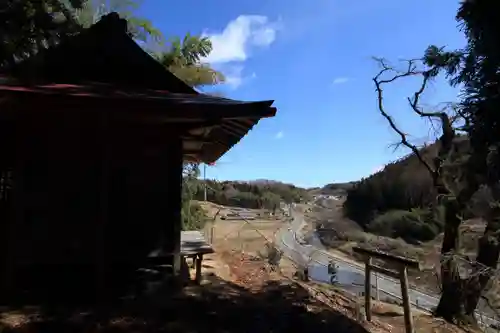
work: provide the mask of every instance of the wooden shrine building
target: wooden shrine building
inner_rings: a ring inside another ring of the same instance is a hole
[[[181,222],[181,186],[183,161],[213,163],[240,140],[262,118],[275,116],[272,101],[244,102],[200,94],[177,78],[137,45],[127,32],[127,22],[113,12],[85,31],[19,64],[5,76],[0,76],[0,290],[5,295],[38,283],[39,288],[68,285],[69,290],[106,290],[109,286],[118,284],[132,271],[146,264],[149,253],[158,249],[173,262],[174,273],[178,271]]]

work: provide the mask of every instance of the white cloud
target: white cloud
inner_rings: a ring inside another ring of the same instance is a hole
[[[239,87],[243,82],[243,66],[237,66],[230,68],[225,71],[225,77],[226,79],[225,84],[226,84],[233,89],[235,89]]]
[[[275,139],[282,139],[284,136],[284,132],[282,131],[279,131],[277,134],[276,132]]]
[[[243,71],[244,67],[241,65],[233,66],[225,66],[224,74],[226,79],[225,83],[228,87],[232,89],[236,89],[242,85],[243,83],[256,78],[256,74],[257,73],[253,72],[249,75],[244,75]]]
[[[349,78],[345,77],[338,77],[333,80],[333,84],[335,85],[337,84],[341,84],[345,83],[349,81]]]
[[[381,171],[385,168],[385,165],[381,165],[383,166],[380,166],[376,168],[372,171],[372,174],[374,174]]]
[[[252,48],[259,47],[265,47],[270,45],[275,41],[277,31],[279,27],[279,23],[269,21],[268,17],[259,15],[240,15],[234,20],[230,21],[222,32],[218,33],[205,33],[204,35],[209,37],[212,43],[213,49],[210,55],[203,60],[211,64],[233,62],[243,62],[248,58]]]

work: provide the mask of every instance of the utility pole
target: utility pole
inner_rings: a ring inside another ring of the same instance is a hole
[[[206,203],[207,199],[207,191],[206,174],[206,165],[204,162],[203,167],[203,171],[204,187],[204,200]]]

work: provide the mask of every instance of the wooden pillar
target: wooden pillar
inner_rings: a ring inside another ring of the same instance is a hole
[[[95,272],[97,300],[101,301],[106,291],[107,260],[106,241],[106,228],[108,220],[109,174],[110,158],[109,154],[111,153],[110,146],[110,139],[108,135],[109,130],[108,125],[108,115],[106,111],[99,112],[100,129],[98,142],[100,143],[99,158],[96,160],[101,164],[95,167],[100,168],[99,191],[99,206],[98,217],[96,218],[95,231],[96,242],[95,243]]]
[[[407,268],[410,267],[416,269],[420,269],[419,262],[416,260],[393,255],[375,250],[370,250],[358,247],[353,247],[353,252],[363,255],[365,258],[365,306],[367,321],[371,320],[370,304],[371,298],[371,287],[370,278],[372,270],[395,278],[399,278],[401,286],[401,292],[403,300],[405,324],[406,332],[413,332],[413,327],[410,301],[408,293],[408,285]],[[378,258],[390,263],[395,264],[400,271],[396,272],[377,266],[371,266],[371,257]]]
[[[15,213],[12,198],[13,189],[9,193],[5,190],[3,194],[9,196],[4,199],[2,210],[2,214],[0,222],[0,289],[0,299],[5,299],[11,289],[10,285],[13,280],[12,275],[12,241],[15,236],[12,231],[14,224],[13,213]]]
[[[5,228],[6,232],[5,239],[6,243],[4,246],[5,254],[3,257],[1,278],[0,295],[9,297],[15,293],[16,255],[16,245],[18,230],[19,226],[24,222],[24,211],[25,207],[24,200],[24,190],[25,154],[29,153],[27,150],[27,143],[26,132],[20,121],[16,125],[14,140],[15,149],[13,155],[12,187],[7,214],[7,218],[1,222],[6,223]]]
[[[193,258],[195,258],[195,281],[197,285],[201,284],[202,277],[201,273],[202,269],[202,266],[203,254],[199,254]]]
[[[406,332],[409,333],[413,332],[413,320],[411,311],[411,307],[409,295],[408,290],[408,285],[407,268],[404,266],[400,266],[400,276],[401,292],[403,301],[404,313],[405,324]]]
[[[366,256],[368,257],[365,257],[365,309],[366,317],[367,321],[371,321],[371,257]]]
[[[168,214],[169,218],[164,223],[165,228],[163,236],[164,244],[169,244],[169,249],[163,249],[168,253],[172,254],[173,258],[173,272],[175,277],[180,277],[181,267],[181,254],[180,256],[181,244],[182,216],[181,217],[182,203],[182,181],[183,161],[182,140],[180,136],[171,137],[167,150],[165,154],[168,177],[168,201],[165,208],[169,210]]]

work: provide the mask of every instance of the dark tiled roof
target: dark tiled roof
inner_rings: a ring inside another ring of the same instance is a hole
[[[136,88],[164,89],[179,93],[189,93],[196,94],[197,92],[173,74],[140,47],[129,35],[127,31],[127,22],[115,13],[110,13],[95,24],[77,35],[68,38],[57,45],[46,50],[42,50],[36,55],[20,63],[9,71],[9,76],[32,82],[52,82],[79,83],[92,81],[97,82],[107,82],[117,86],[126,86]]]
[[[33,96],[48,98],[58,98],[63,97],[73,99],[79,106],[91,100],[114,100],[124,105],[139,102],[142,107],[138,112],[152,112],[165,119],[169,118],[180,119],[209,119],[215,122],[216,126],[206,125],[212,129],[201,137],[192,136],[184,138],[185,154],[186,160],[209,163],[215,162],[219,158],[228,150],[242,139],[258,122],[262,118],[275,116],[276,109],[272,107],[273,101],[246,102],[201,94],[192,94],[172,93],[162,90],[117,88],[109,84],[90,83],[86,84],[28,84],[22,85],[21,82],[0,76],[0,97],[4,97],[4,100],[26,100]],[[116,112],[120,112],[119,107]]]
[[[187,148],[184,156],[189,160],[209,163],[214,162],[250,131],[261,118],[274,116],[277,110],[272,107],[272,101],[246,102],[200,94],[175,76],[142,49],[129,35],[126,28],[127,22],[119,17],[117,13],[111,13],[78,35],[71,37],[54,47],[44,51],[14,67],[9,73],[9,77],[0,77],[0,96],[14,101],[20,96],[33,96],[47,98],[62,96],[66,98],[89,101],[93,99],[117,100],[132,104],[137,102],[142,103],[139,109],[146,113],[152,110],[163,117],[180,118],[184,119],[206,117],[218,124],[205,129],[202,139],[185,138],[184,143]],[[178,108],[166,107],[177,105]],[[8,96],[16,96],[12,100]],[[197,146],[194,142],[202,142]]]

